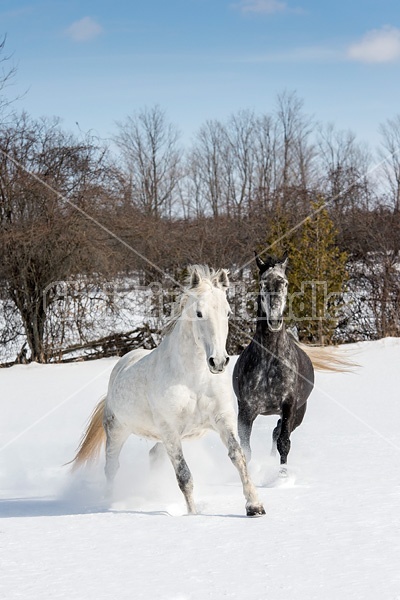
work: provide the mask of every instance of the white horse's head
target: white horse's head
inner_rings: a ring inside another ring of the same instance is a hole
[[[262,310],[265,314],[270,331],[277,332],[281,330],[283,325],[283,316],[287,300],[288,286],[288,281],[286,277],[286,269],[288,260],[286,256],[281,260],[269,256],[264,262],[260,257],[256,256],[256,260],[260,273],[260,300]]]
[[[206,267],[196,265],[189,268],[190,281],[185,304],[185,318],[190,321],[195,342],[198,347],[204,350],[208,367],[211,373],[218,374],[223,372],[229,361],[229,357],[226,351],[226,342],[228,334],[228,322],[231,312],[226,296],[229,285],[228,272],[223,269],[216,271],[211,270]]]

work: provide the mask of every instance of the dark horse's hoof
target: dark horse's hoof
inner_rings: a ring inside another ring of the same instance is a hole
[[[253,506],[251,505],[246,507],[246,512],[247,516],[252,517],[257,517],[261,516],[265,514],[265,511],[262,505],[257,505]]]

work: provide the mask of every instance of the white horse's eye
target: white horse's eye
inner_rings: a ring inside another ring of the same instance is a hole
[[[198,311],[197,310],[196,315],[198,318],[202,318],[203,316],[202,312]]]

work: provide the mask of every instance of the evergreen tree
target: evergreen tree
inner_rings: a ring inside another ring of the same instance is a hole
[[[278,210],[269,224],[269,232],[264,244],[256,246],[263,259],[270,254],[282,259],[286,252],[289,258],[287,273],[289,285],[286,319],[286,326],[296,328],[300,341],[324,345],[332,342],[340,309],[343,305],[343,294],[348,276],[346,269],[347,255],[339,249],[336,242],[337,232],[330,216],[324,205],[324,200],[320,198],[310,204],[311,215],[300,228],[294,229],[288,215],[282,210]],[[251,280],[246,286],[247,297],[246,318],[240,315],[240,311],[236,311],[235,328],[231,327],[228,342],[229,352],[240,352],[248,343],[254,330],[254,324],[256,317],[256,299],[259,287],[258,278],[258,269],[254,269]]]
[[[316,343],[323,345],[331,342],[337,322],[338,312],[343,305],[343,294],[348,276],[346,269],[347,255],[339,249],[336,243],[337,232],[322,199],[320,198],[311,203],[312,214],[303,225],[297,244],[291,243],[289,258],[291,266],[289,276],[290,289],[288,307],[288,316],[291,323],[296,325],[300,340]]]

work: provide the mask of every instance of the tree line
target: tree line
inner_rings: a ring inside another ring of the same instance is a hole
[[[144,286],[158,280],[168,287],[172,300],[188,263],[203,263],[231,269],[233,281],[250,289],[253,250],[278,254],[288,250],[292,268],[290,278],[299,306],[312,301],[313,290],[306,294],[304,282],[327,281],[329,292],[336,292],[333,313],[326,317],[327,304],[315,306],[318,318],[293,319],[301,339],[314,342],[351,341],[399,334],[400,156],[400,114],[381,125],[382,145],[374,153],[351,132],[337,130],[333,124],[321,125],[304,112],[303,102],[294,91],[278,94],[274,110],[261,116],[244,109],[222,121],[212,119],[201,126],[188,147],[183,146],[179,132],[159,105],[138,110],[118,124],[110,148],[94,136],[66,132],[58,119],[34,119],[25,113],[15,115],[3,106],[0,116],[0,246],[1,344],[19,344],[26,358],[42,362],[59,357],[59,351],[78,339],[87,344],[100,322],[99,307],[108,334],[121,306],[115,284],[110,293],[103,292],[111,283],[131,277]],[[238,351],[246,341],[232,331],[230,351]],[[237,327],[247,334],[251,326],[244,316]]]

